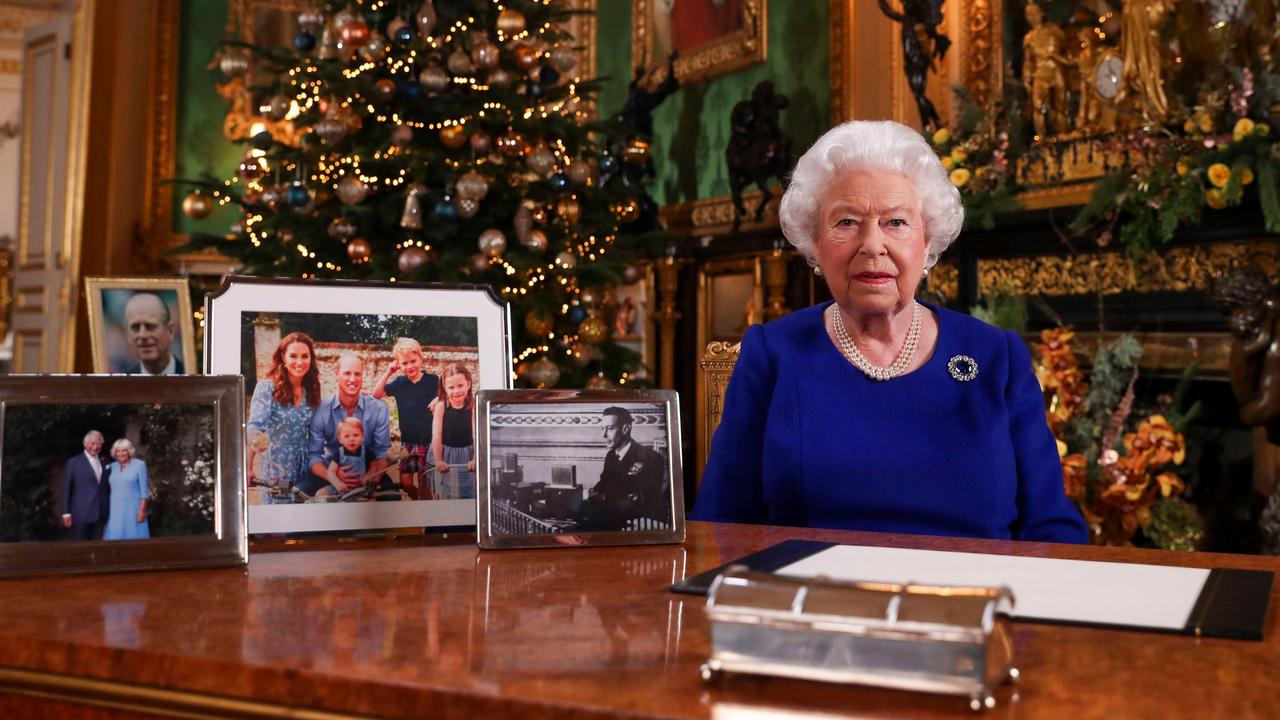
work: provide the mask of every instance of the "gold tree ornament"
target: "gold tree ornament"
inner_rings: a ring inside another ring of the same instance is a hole
[[[535,310],[526,314],[525,321],[525,329],[533,336],[539,338],[546,338],[552,331],[554,324],[552,316],[544,312]]]
[[[189,217],[196,220],[200,220],[206,217],[212,212],[214,199],[201,191],[194,191],[186,196],[182,202],[182,211]]]
[[[581,206],[576,197],[571,196],[569,197],[560,199],[557,203],[556,208],[557,215],[568,224],[573,224],[577,223],[581,215]]]
[[[580,323],[578,330],[579,337],[582,342],[594,345],[598,344],[604,341],[607,337],[608,325],[600,318],[593,316],[589,316]]]
[[[369,261],[372,251],[371,245],[365,239],[357,237],[349,241],[346,248],[348,256],[354,261],[358,263]]]
[[[559,381],[561,373],[557,365],[545,356],[540,358],[529,367],[525,379],[538,388],[545,388],[554,387]]]
[[[510,8],[504,8],[500,13],[497,22],[497,27],[500,32],[509,37],[517,34],[525,30],[527,22],[525,16],[517,10]]]
[[[442,144],[449,149],[460,149],[467,141],[467,135],[465,125],[457,124],[459,125],[451,125],[441,128],[439,132],[439,137]]]

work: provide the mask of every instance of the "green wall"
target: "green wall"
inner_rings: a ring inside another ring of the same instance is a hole
[[[227,102],[216,92],[215,83],[221,80],[221,73],[206,69],[223,38],[227,15],[227,0],[182,0],[177,98],[178,102],[175,141],[175,177],[185,179],[205,179],[209,177],[220,181],[234,176],[243,149],[225,138],[222,128]],[[196,232],[224,233],[239,217],[235,206],[217,207],[212,215],[201,221],[192,220],[181,212],[181,201],[191,188],[179,185],[174,192],[173,232],[181,234]]]
[[[828,0],[769,0],[767,20],[768,39],[767,62],[679,90],[655,112],[654,162],[658,173],[653,196],[661,205],[729,194],[729,186],[723,153],[729,139],[729,118],[734,104],[749,97],[754,86],[762,80],[772,79],[777,90],[790,98],[791,106],[782,113],[783,130],[792,137],[797,157],[829,126],[830,91],[829,87]],[[631,72],[631,0],[598,0],[599,74],[608,77],[600,97],[601,114],[606,117],[619,110],[624,101]]]

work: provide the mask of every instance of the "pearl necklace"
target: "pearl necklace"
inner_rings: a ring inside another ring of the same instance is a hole
[[[902,375],[912,361],[917,347],[922,323],[922,316],[919,304],[913,301],[913,307],[911,323],[903,346],[892,364],[887,367],[874,366],[862,353],[848,334],[839,306],[833,306],[832,330],[842,351],[848,361],[870,378],[877,381],[885,381]]]

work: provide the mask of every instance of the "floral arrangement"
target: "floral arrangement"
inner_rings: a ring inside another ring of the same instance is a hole
[[[1036,372],[1046,396],[1047,420],[1057,440],[1062,463],[1065,492],[1081,511],[1095,544],[1119,545],[1132,544],[1139,533],[1146,542],[1165,549],[1194,550],[1203,538],[1203,526],[1194,508],[1183,498],[1188,486],[1179,473],[1188,452],[1184,429],[1200,411],[1197,403],[1184,413],[1179,408],[1195,367],[1188,369],[1174,396],[1156,399],[1157,410],[1143,417],[1134,412],[1141,346],[1129,335],[1096,352],[1090,377],[1086,379],[1076,359],[1071,328],[1045,329],[1036,348],[1039,359]]]
[[[986,126],[983,112],[974,105],[964,90],[957,88],[956,93],[960,109],[960,119],[954,129],[943,127],[933,133],[930,140],[953,184],[959,189],[965,210],[965,228],[993,228],[997,214],[1018,210],[1021,206],[1014,198],[1014,186],[1011,175],[1009,134]]]

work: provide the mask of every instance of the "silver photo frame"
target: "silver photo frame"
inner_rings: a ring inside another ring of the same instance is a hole
[[[243,380],[238,376],[169,377],[46,375],[0,375],[0,576],[151,570],[245,565],[248,560],[243,483]],[[115,462],[129,469],[128,488],[113,492],[111,446],[128,454]],[[92,430],[100,437],[96,470],[88,458]]]
[[[488,390],[478,393],[476,409],[477,473],[478,477],[477,542],[483,549],[681,543],[685,534],[678,394],[668,390]]]
[[[510,388],[512,380],[510,307],[487,286],[329,280],[298,280],[229,276],[206,300],[206,366],[214,373],[237,373],[245,376],[247,443],[244,483],[248,498],[248,530],[251,534],[468,527],[475,519],[474,471],[439,473],[430,446],[435,437],[433,412],[424,399],[444,386],[445,375],[463,366],[472,391]],[[286,345],[302,340],[314,376],[298,392],[304,397],[281,400],[277,391],[284,382]],[[338,417],[359,417],[363,441],[351,446],[364,455],[350,464],[341,458],[357,457],[339,447]],[[402,339],[419,346],[422,372],[407,390],[398,367]],[[342,365],[354,356],[359,362],[355,390],[341,383]],[[353,410],[342,413],[336,403],[358,394]],[[325,468],[343,468],[338,483],[321,475]]]

